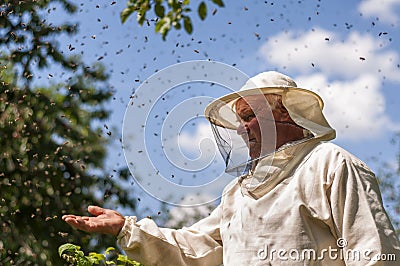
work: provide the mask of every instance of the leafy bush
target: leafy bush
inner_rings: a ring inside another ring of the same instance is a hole
[[[90,266],[95,264],[110,265],[123,265],[144,266],[140,263],[130,259],[125,255],[119,254],[114,247],[109,247],[102,253],[91,252],[86,256],[83,251],[80,251],[81,247],[70,243],[67,243],[60,246],[58,250],[60,257],[65,260],[69,263],[73,265],[82,266]],[[116,262],[110,257],[116,257]]]

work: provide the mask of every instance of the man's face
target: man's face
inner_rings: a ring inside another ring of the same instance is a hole
[[[249,149],[249,154],[252,159],[259,158],[262,152],[264,154],[273,151],[275,148],[275,131],[274,120],[268,103],[266,99],[263,95],[252,95],[254,96],[249,96],[239,99],[236,103],[236,111],[240,124],[237,130],[237,134],[241,135]]]

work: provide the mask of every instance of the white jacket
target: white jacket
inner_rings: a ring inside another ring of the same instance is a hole
[[[374,175],[364,163],[336,145],[315,140],[290,146],[274,154],[272,167],[268,158],[261,160],[252,174],[237,178],[226,187],[219,206],[209,216],[190,227],[177,230],[159,227],[150,219],[137,220],[135,216],[127,217],[125,224],[118,236],[118,244],[124,249],[128,256],[147,265],[218,265],[222,263],[226,266],[235,265],[400,265],[400,245],[393,228],[383,207],[378,185]]]

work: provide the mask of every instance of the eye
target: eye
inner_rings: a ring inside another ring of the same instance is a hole
[[[249,114],[242,117],[242,118],[244,122],[248,122],[252,120],[255,116],[254,114]]]

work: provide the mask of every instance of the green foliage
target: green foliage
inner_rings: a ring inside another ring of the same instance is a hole
[[[90,266],[94,264],[117,265],[126,265],[141,266],[142,264],[138,262],[131,260],[126,256],[118,253],[114,247],[108,247],[104,253],[91,252],[87,255],[84,254],[84,252],[80,250],[80,246],[75,245],[70,243],[67,243],[60,246],[58,250],[59,256],[65,260],[73,265],[82,266]]]
[[[53,249],[66,241],[77,241],[81,245],[103,248],[116,241],[113,237],[86,235],[74,230],[61,220],[62,215],[68,213],[84,214],[88,205],[104,205],[112,199],[113,203],[134,209],[134,202],[116,181],[119,177],[127,179],[126,169],[116,169],[113,178],[103,170],[103,165],[106,154],[106,146],[110,138],[100,125],[107,119],[110,112],[103,107],[112,97],[104,67],[100,64],[87,64],[75,55],[67,56],[58,48],[57,37],[63,34],[74,34],[77,30],[77,25],[68,23],[56,25],[45,19],[51,3],[57,2],[68,13],[74,13],[76,9],[75,5],[65,0],[54,1],[44,0],[31,1],[6,1],[0,4],[0,23],[4,35],[0,35],[0,117],[0,214],[1,220],[0,259],[1,265],[62,265],[63,261]],[[45,70],[51,67],[58,67],[64,74],[65,80],[39,86],[34,84],[35,76],[39,69]]]
[[[10,52],[7,59],[15,65],[22,67],[22,74],[19,78],[30,80],[33,75],[33,65],[42,68],[47,67],[53,61],[61,65],[68,70],[75,70],[80,66],[71,58],[65,57],[59,50],[54,42],[49,40],[53,37],[62,34],[74,35],[77,31],[77,25],[72,23],[64,23],[60,25],[54,25],[48,22],[41,11],[45,11],[51,2],[59,2],[67,13],[74,13],[77,9],[75,5],[66,0],[51,1],[47,0],[25,1],[4,0],[0,6],[0,24],[4,33],[0,40],[0,44],[9,44]]]
[[[125,23],[132,14],[136,13],[136,19],[140,26],[146,22],[151,25],[147,16],[149,10],[153,10],[156,17],[155,31],[162,35],[163,40],[165,40],[168,33],[172,28],[179,30],[182,28],[182,23],[185,31],[190,35],[193,31],[192,21],[190,17],[192,10],[190,7],[190,0],[178,1],[180,0],[157,0],[153,1],[147,0],[129,0],[125,9],[120,14],[121,22]],[[205,19],[207,15],[207,4],[203,1],[197,6],[197,13],[201,20]],[[224,4],[222,0],[212,0],[211,2],[219,7],[224,7]]]

